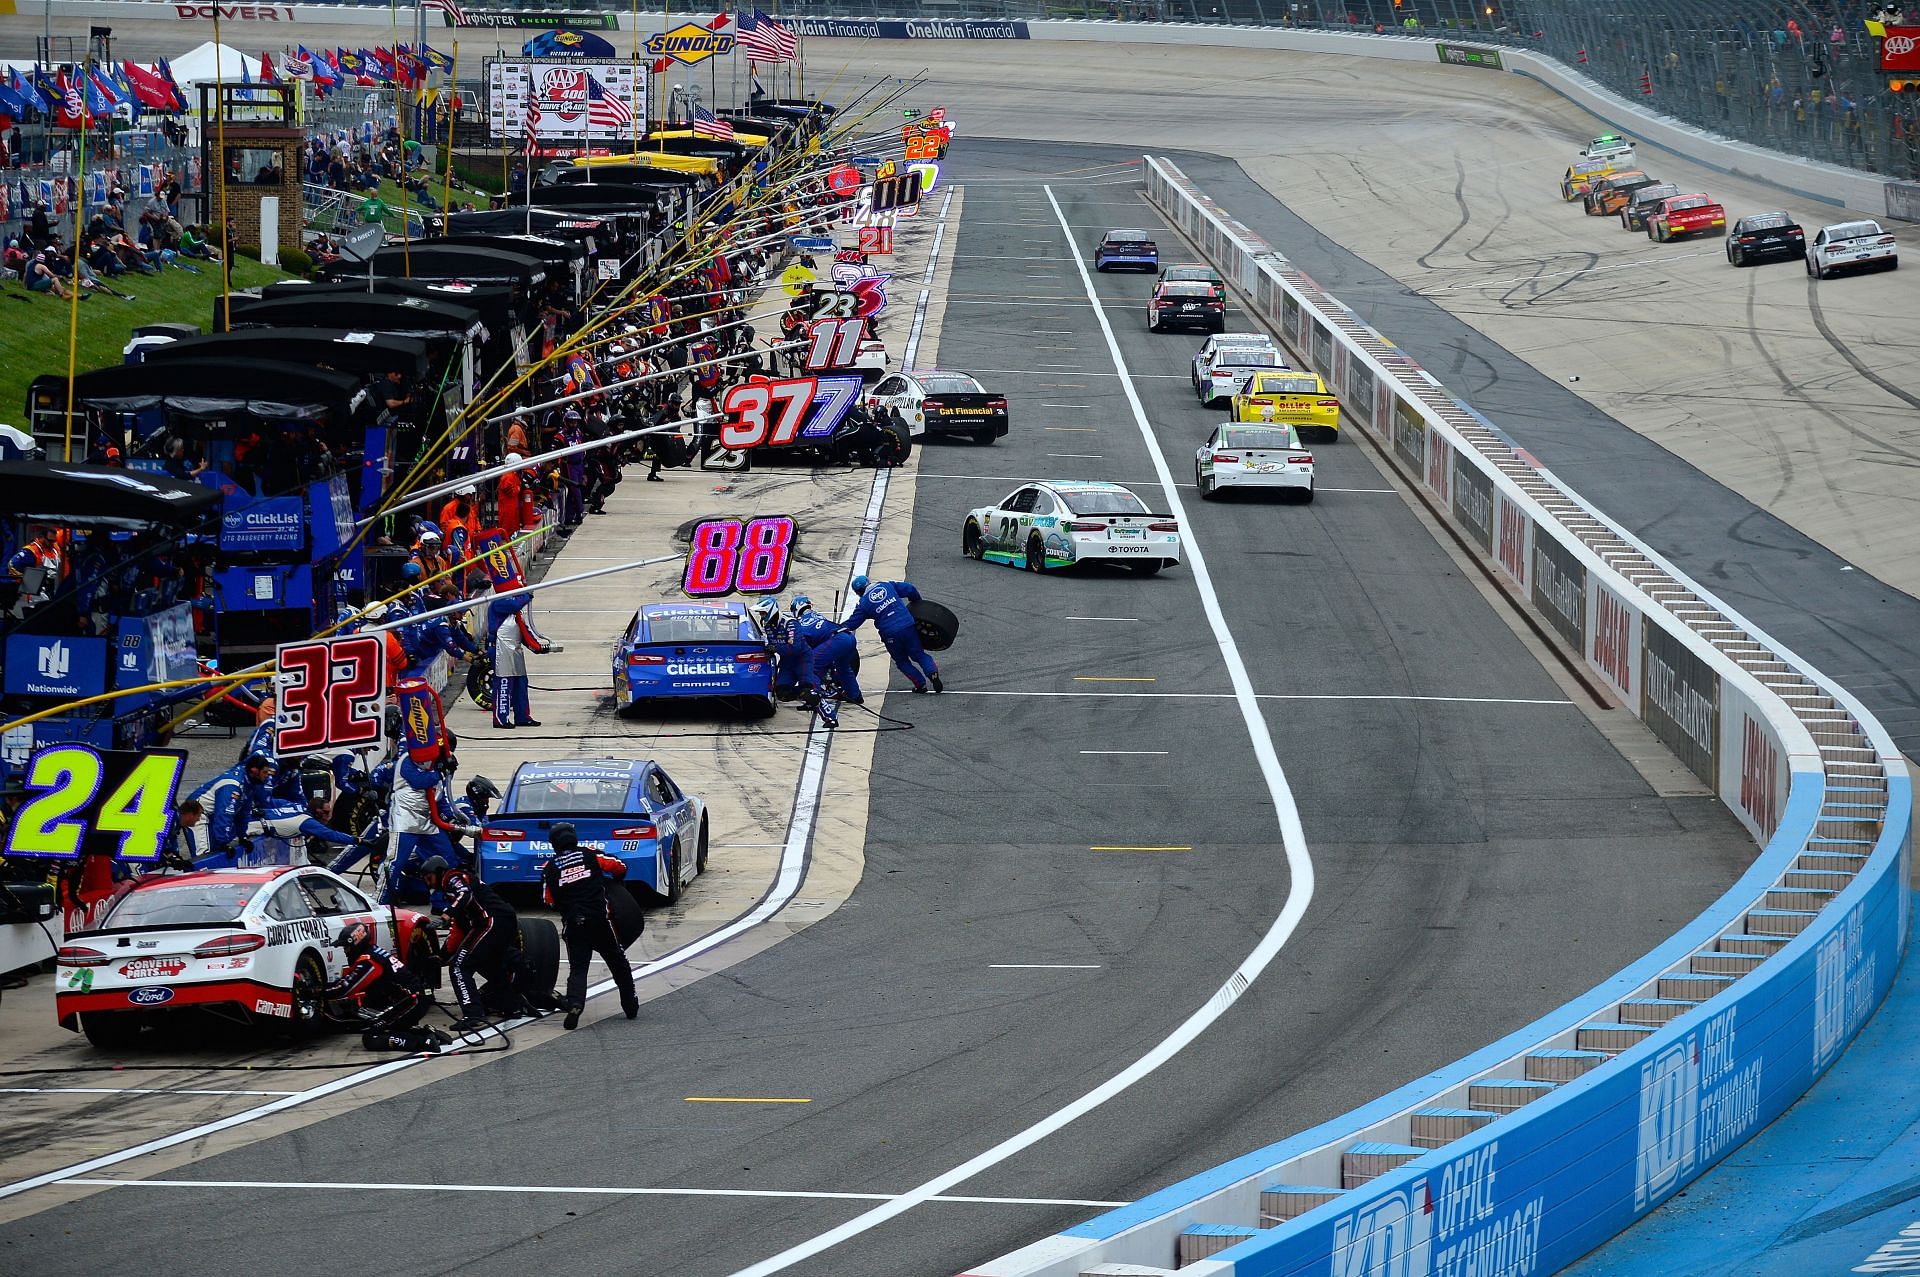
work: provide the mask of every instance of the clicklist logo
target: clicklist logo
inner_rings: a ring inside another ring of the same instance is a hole
[[[42,646],[38,651],[37,668],[38,674],[43,678],[64,680],[69,676],[71,665],[71,654],[63,642],[56,641],[51,644]]]

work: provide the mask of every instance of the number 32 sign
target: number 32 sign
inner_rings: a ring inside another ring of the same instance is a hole
[[[348,750],[378,745],[382,741],[386,687],[385,642],[379,634],[359,634],[279,645],[274,680],[277,702],[275,750],[282,759],[323,751]]]

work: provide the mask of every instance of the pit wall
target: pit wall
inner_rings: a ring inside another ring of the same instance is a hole
[[[1205,195],[1164,159],[1145,158],[1146,193],[1343,400],[1343,429],[1365,431],[1429,504],[1478,548],[1588,671],[1714,791],[1761,845],[1755,863],[1717,902],[1650,954],[1532,1025],[1342,1117],[1224,1164],[969,1272],[969,1277],[1074,1277],[1092,1272],[1223,1274],[1356,1277],[1549,1273],[1591,1250],[1666,1200],[1793,1103],[1834,1060],[1886,994],[1903,953],[1909,909],[1911,782],[1890,737],[1857,702],[1619,528]],[[1486,1096],[1504,1091],[1520,1098],[1489,1113]]]

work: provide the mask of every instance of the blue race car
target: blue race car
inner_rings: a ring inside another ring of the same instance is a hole
[[[653,761],[609,758],[581,758],[519,765],[498,810],[489,817],[479,841],[481,878],[495,885],[539,885],[542,867],[553,852],[547,832],[559,821],[574,823],[581,845],[615,857],[627,865],[626,884],[638,894],[673,904],[705,866],[708,854],[708,825],[703,801],[686,793]]]
[[[641,702],[674,699],[726,698],[758,718],[772,715],[775,709],[773,653],[759,622],[742,601],[730,600],[710,603],[658,603],[641,606],[613,650],[612,669],[617,699],[622,710],[636,708]]]
[[[1095,271],[1105,271],[1113,267],[1122,266],[1157,271],[1159,266],[1157,246],[1147,231],[1134,229],[1117,229],[1106,232],[1092,255]]]

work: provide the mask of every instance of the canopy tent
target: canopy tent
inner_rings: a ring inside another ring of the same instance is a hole
[[[213,84],[217,80],[238,85],[245,78],[259,84],[262,78],[261,62],[256,58],[248,57],[236,49],[208,41],[175,59],[170,64],[176,82],[192,101],[192,86],[199,83]]]
[[[404,336],[428,336],[445,334],[461,340],[471,336],[485,338],[481,315],[469,306],[383,292],[368,292],[364,287],[351,284],[337,285],[275,284],[256,296],[243,293],[232,294],[232,318],[235,328],[345,326],[352,329]]]
[[[0,463],[0,507],[8,516],[65,525],[135,528],[157,525],[189,528],[217,511],[221,494],[209,487],[146,472],[99,465],[18,461]]]
[[[244,329],[186,338],[147,348],[146,362],[235,357],[285,361],[362,376],[379,376],[394,370],[416,380],[426,377],[429,364],[426,340],[380,333],[332,328],[293,327]]]
[[[208,358],[110,366],[75,378],[73,403],[112,412],[138,412],[158,406],[193,417],[214,418],[243,414],[266,420],[301,421],[330,416],[337,422],[347,421],[366,400],[361,377],[278,360]],[[29,390],[32,400],[61,411],[66,405],[67,378],[50,374],[37,379]]]
[[[542,259],[526,254],[444,243],[434,244],[419,242],[389,245],[378,249],[368,263],[335,261],[322,268],[323,276],[334,280],[357,276],[398,276],[454,282],[502,283],[514,286],[530,297],[547,279],[547,267]]]
[[[485,210],[455,213],[429,222],[449,236],[474,234],[491,235],[515,235],[526,234],[582,241],[607,231],[610,219],[523,206],[515,209]]]

